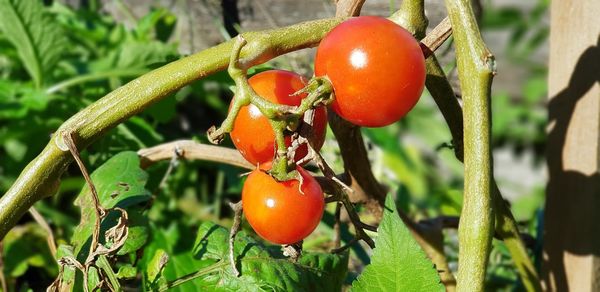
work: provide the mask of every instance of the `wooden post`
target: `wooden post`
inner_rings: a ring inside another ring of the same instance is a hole
[[[549,170],[549,181],[547,187],[542,273],[544,290],[553,291],[600,291],[600,107],[600,0],[560,0],[551,2],[550,60],[549,65],[549,123],[547,159]]]

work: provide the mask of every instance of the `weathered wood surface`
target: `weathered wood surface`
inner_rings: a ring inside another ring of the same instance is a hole
[[[545,289],[552,291],[600,291],[600,141],[600,23],[597,18],[600,13],[600,0],[562,0],[552,1],[549,74],[549,119],[547,160],[549,171],[545,220],[543,264],[543,276]]]

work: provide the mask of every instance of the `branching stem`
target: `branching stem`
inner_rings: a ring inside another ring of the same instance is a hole
[[[177,90],[201,78],[226,68],[229,60],[234,41],[229,41],[171,63],[145,74],[110,93],[73,116],[61,126],[57,133],[61,133],[68,129],[74,132],[77,138],[77,149],[83,149],[99,138],[112,128]],[[73,160],[66,148],[61,146],[60,137],[55,136],[45,148],[23,171],[7,192],[0,199],[0,239],[4,238],[7,233],[34,203],[57,192],[61,175]],[[242,61],[245,66],[257,65],[277,56],[304,48],[315,46],[327,32],[341,22],[344,18],[334,18],[306,22],[278,29],[242,34],[248,43],[241,52]]]
[[[324,78],[315,78],[304,88],[295,94],[309,92],[308,96],[304,98],[299,106],[293,106],[278,104],[269,101],[257,94],[250,85],[247,78],[247,68],[240,61],[240,52],[247,42],[240,34],[234,44],[229,62],[228,73],[234,81],[236,86],[236,93],[233,99],[230,111],[222,124],[219,128],[211,127],[208,132],[209,141],[216,144],[220,143],[224,138],[225,134],[233,130],[234,122],[242,107],[252,105],[259,109],[262,114],[269,120],[275,136],[276,156],[269,174],[281,182],[299,177],[294,164],[289,162],[285,135],[286,130],[296,130],[304,113],[318,106],[330,104],[333,100],[332,87],[328,80]]]

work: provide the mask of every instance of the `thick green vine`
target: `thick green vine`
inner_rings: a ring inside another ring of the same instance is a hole
[[[0,241],[31,206],[36,202],[55,193],[59,185],[61,175],[73,160],[61,138],[61,133],[72,133],[78,149],[84,149],[110,129],[175,91],[201,78],[222,70],[227,67],[234,41],[232,40],[171,63],[139,77],[105,96],[73,116],[60,127],[45,148],[23,171],[7,192],[0,199]],[[345,18],[333,18],[306,22],[278,29],[244,33],[243,37],[248,41],[241,53],[241,62],[248,66],[262,63],[276,56],[304,48],[315,46],[327,32],[341,22]]]
[[[487,265],[494,231],[494,224],[492,188],[492,159],[490,145],[491,110],[490,105],[491,85],[495,63],[493,56],[486,47],[482,39],[470,2],[466,0],[445,0],[454,32],[457,63],[463,100],[464,136],[464,149],[465,181],[463,203],[459,226],[459,267],[457,275],[457,291],[483,291]]]

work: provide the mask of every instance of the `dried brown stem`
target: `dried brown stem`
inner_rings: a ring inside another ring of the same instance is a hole
[[[93,231],[92,240],[90,248],[90,255],[97,249],[99,241],[100,226],[102,218],[106,215],[106,210],[101,206],[96,189],[82,160],[81,160],[79,152],[75,143],[73,140],[73,132],[66,131],[62,135],[63,141],[68,148],[80,169],[90,190],[90,192],[95,208],[96,217],[95,218],[95,225]]]
[[[80,158],[80,154],[74,141],[74,132],[68,131],[61,132],[62,141],[71,154],[78,165],[88,185],[96,213],[90,249],[84,264],[82,264],[75,259],[70,257],[62,258],[59,262],[60,265],[67,265],[78,268],[83,274],[83,287],[86,292],[89,290],[88,284],[90,268],[93,267],[98,271],[99,283],[97,288],[107,287],[110,290],[114,290],[109,281],[105,281],[104,276],[100,268],[96,266],[96,261],[98,256],[113,254],[124,245],[128,235],[128,214],[124,209],[117,207],[106,209],[101,205],[97,191],[84,163]],[[112,243],[108,249],[99,242],[101,221],[112,209],[121,213],[117,224],[105,232],[105,240]],[[55,288],[61,290],[59,277],[48,289],[50,290]]]
[[[29,208],[29,212],[36,222],[46,231],[47,235],[47,243],[52,256],[55,256],[57,251],[56,249],[56,245],[55,240],[52,229],[42,215],[33,207]]]
[[[363,5],[365,1],[366,0],[336,0],[336,17],[341,17],[358,16]]]
[[[174,150],[179,149],[179,156],[184,159],[193,160],[203,160],[223,163],[248,169],[252,169],[255,167],[244,159],[237,150],[218,146],[201,144],[191,140],[179,140],[144,149],[138,150],[138,154],[141,158],[141,166],[145,168],[159,161],[163,160],[172,159]]]
[[[346,250],[352,246],[354,244],[360,240],[358,237],[356,237],[351,240],[345,245],[331,250],[331,253],[340,253]]]
[[[350,202],[349,198],[345,192],[340,188],[338,188],[339,195],[341,196],[341,201],[348,213],[350,220],[353,224],[355,228],[357,238],[361,239],[370,246],[368,247],[374,248],[375,244],[372,238],[371,238],[366,234],[365,229],[373,231],[377,231],[375,230],[368,225],[362,222],[355,209],[353,204]]]
[[[169,163],[169,165],[162,178],[157,188],[159,190],[163,188],[166,184],[170,175],[175,167],[177,166],[179,158],[180,158],[182,154],[182,150],[176,145],[175,145],[171,159]]]
[[[349,196],[352,203],[363,203],[367,209],[372,214],[379,220],[381,219],[383,202],[386,195],[386,189],[381,185],[377,181],[373,175],[362,135],[360,131],[360,127],[354,125],[344,120],[333,112],[329,112],[329,123],[337,140],[344,164],[346,175],[349,179],[349,184],[353,191]]]
[[[434,29],[421,40],[421,42],[424,53],[425,58],[427,58],[433,54],[452,34],[452,29],[450,21],[448,17],[445,17]]]
[[[231,266],[233,274],[237,278],[240,274],[237,268],[235,260],[235,254],[234,247],[235,237],[240,230],[242,211],[243,213],[242,205],[241,201],[237,203],[233,203],[229,202],[230,207],[234,210],[234,219],[233,224],[230,230],[229,241],[229,259]]]
[[[181,140],[170,142],[139,150],[138,153],[141,159],[141,166],[146,168],[160,161],[173,159],[174,149],[178,148],[180,153],[179,157],[188,160],[204,160],[227,164],[251,170],[255,169],[255,166],[246,161],[237,150],[219,146],[201,144],[191,140]],[[337,184],[322,176],[315,176],[321,187],[325,193],[333,193],[333,185]],[[344,179],[343,175],[341,176],[336,176],[334,180],[343,183]]]
[[[106,248],[102,245],[98,245],[98,247],[95,251],[91,252],[86,261],[86,265],[93,265],[96,257],[103,255],[111,254],[115,252],[124,245],[127,238],[128,232],[127,223],[128,225],[128,213],[124,209],[117,207],[106,210],[109,211],[115,210],[121,213],[117,224],[105,232],[105,236],[106,242],[112,242],[110,248]]]
[[[371,248],[375,247],[374,242],[366,233],[364,229],[376,232],[376,227],[373,227],[361,221],[359,216],[349,198],[348,194],[353,193],[354,190],[338,179],[332,169],[323,158],[318,151],[315,150],[311,141],[303,136],[304,133],[301,130],[298,140],[300,144],[306,143],[309,151],[308,156],[315,162],[326,178],[332,182],[333,197],[335,198],[343,204],[349,216],[350,220],[353,224],[355,228],[357,238],[364,240]]]

